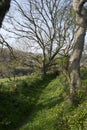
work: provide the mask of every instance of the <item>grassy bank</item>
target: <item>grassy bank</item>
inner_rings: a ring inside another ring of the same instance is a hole
[[[79,90],[78,95],[79,104],[77,106],[73,106],[70,101],[69,98],[69,88],[68,84],[64,75],[59,75],[61,76],[57,77],[56,76],[52,74],[43,78],[40,76],[32,76],[28,77],[25,79],[15,81],[11,81],[6,84],[3,83],[1,87],[0,88],[0,130],[87,130],[87,100],[86,102],[87,97],[86,88],[87,86],[87,82],[86,78],[83,78],[83,86],[86,86],[81,90]]]
[[[80,90],[78,94],[78,98],[80,99],[80,102],[78,106],[73,106],[70,101],[69,99],[68,92],[68,84],[66,82],[66,78],[63,76],[59,76],[61,77],[57,77],[49,82],[49,83],[45,88],[41,94],[35,106],[34,111],[31,118],[28,120],[26,124],[19,129],[20,130],[87,130],[87,100],[86,102],[87,97],[84,91]]]
[[[17,76],[14,78],[15,77],[10,77],[10,79],[8,78],[0,78],[0,83],[3,83],[15,80],[17,81],[18,80],[22,80],[27,78],[29,76]]]
[[[45,86],[47,86],[48,82],[50,82],[50,80],[55,76],[48,77],[45,79],[44,79],[39,76],[40,77],[34,76],[30,76],[32,77],[29,77],[23,80],[11,81],[6,84],[2,83],[2,86],[0,88],[0,130],[10,130],[17,129],[15,128],[19,126],[19,125],[26,120],[26,118],[30,116],[37,101]]]

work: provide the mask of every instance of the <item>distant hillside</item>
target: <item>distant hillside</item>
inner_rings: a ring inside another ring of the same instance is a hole
[[[21,51],[19,50],[15,50],[17,49],[10,50],[6,48],[0,48],[0,77],[8,77],[12,76],[16,77],[14,76],[30,75],[30,74],[35,72],[36,71],[40,70],[41,72],[42,66],[42,56],[41,54],[37,54],[26,52]],[[58,70],[58,67],[62,67],[63,64],[65,65],[65,64],[64,60],[61,58],[60,57],[58,61],[58,58],[56,58],[56,63],[54,59],[53,67],[52,65],[51,68],[48,69],[51,70],[53,69],[54,71],[55,69]],[[81,67],[87,67],[87,54],[83,54],[82,58],[81,59]],[[59,61],[62,60],[62,62]],[[64,63],[62,63],[63,61]]]
[[[30,74],[34,72],[34,70],[31,59],[30,58],[31,55],[35,55],[34,54],[26,52],[24,52],[17,50],[10,50],[6,48],[0,48],[0,77],[4,77],[15,76],[26,75]]]

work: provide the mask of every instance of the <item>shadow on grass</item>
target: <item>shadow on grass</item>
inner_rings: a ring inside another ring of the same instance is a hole
[[[12,88],[10,92],[9,90],[4,91],[3,88],[4,84],[3,83],[2,90],[0,90],[0,130],[17,130],[15,129],[23,125],[27,122],[28,119],[30,119],[34,111],[35,113],[36,111],[35,109],[37,101],[43,90],[49,83],[51,80],[55,78],[55,75],[49,75],[47,76],[43,78],[33,78],[32,80],[32,78],[24,80],[18,81],[15,83],[17,84],[13,83],[13,82],[7,85],[8,87],[6,88],[12,87],[13,89],[12,91]]]

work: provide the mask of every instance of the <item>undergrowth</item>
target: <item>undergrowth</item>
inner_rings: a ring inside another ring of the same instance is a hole
[[[85,93],[84,95],[84,91],[83,89],[78,91],[78,100],[80,100],[79,104],[77,106],[73,106],[71,102],[70,103],[69,94],[69,88],[68,84],[64,75],[60,75],[62,76],[57,77],[49,83],[45,89],[44,89],[37,102],[37,105],[35,106],[35,110],[30,120],[28,120],[26,124],[18,130],[87,130],[87,100],[86,102],[87,97]]]
[[[55,76],[53,75],[49,76],[49,74],[47,77],[43,78],[40,76],[34,75],[36,76],[31,76],[23,80],[19,80],[7,82],[7,84],[5,81],[5,85],[3,82],[0,86],[0,130],[14,130],[21,125],[21,123],[25,121],[31,114],[38,99],[43,90],[48,84]]]
[[[3,84],[0,87],[0,130],[87,130],[87,93],[86,89],[87,85],[87,81],[86,78],[83,78],[83,88],[78,91],[78,98],[79,102],[77,106],[73,106],[69,98],[69,86],[65,76],[63,74],[57,77],[53,74],[51,74],[43,78],[40,76],[31,76],[23,80],[14,81]]]

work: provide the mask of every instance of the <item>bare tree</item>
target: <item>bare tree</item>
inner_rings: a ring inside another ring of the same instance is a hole
[[[5,47],[9,48],[10,52],[10,54],[13,54],[13,52],[12,48],[9,44],[4,38],[0,33],[0,44],[3,51],[3,47]]]
[[[44,76],[46,73],[47,69],[57,55],[67,55],[71,48],[71,45],[73,41],[74,28],[73,21],[74,20],[72,16],[71,18],[72,9],[71,2],[68,0],[67,0],[64,4],[62,0],[27,0],[22,4],[19,3],[15,0],[14,0],[17,6],[16,7],[20,15],[21,20],[15,17],[9,17],[10,21],[9,22],[13,25],[13,29],[9,30],[9,32],[11,32],[15,34],[20,38],[24,39],[25,37],[27,40],[29,45],[31,42],[31,47],[36,48],[40,50],[43,56],[42,57],[42,69]]]
[[[73,98],[77,96],[77,91],[79,87],[81,87],[80,71],[80,60],[81,58],[84,45],[84,40],[86,32],[87,24],[87,8],[85,7],[87,0],[73,0],[73,8],[76,14],[76,31],[75,36],[74,47],[73,52],[71,56],[69,65],[70,81],[70,90],[72,102],[75,99]]]

